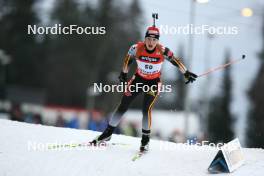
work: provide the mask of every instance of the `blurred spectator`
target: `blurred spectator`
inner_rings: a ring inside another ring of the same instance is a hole
[[[10,118],[11,120],[23,122],[24,121],[23,114],[22,112],[19,104],[14,104],[12,107],[11,111],[10,112]]]
[[[79,119],[77,115],[75,114],[71,119],[66,125],[66,127],[71,128],[79,129],[80,125],[79,124]]]
[[[28,113],[23,115],[24,122],[36,124],[43,124],[42,118],[41,114],[37,113],[38,114]]]
[[[88,124],[88,130],[98,131],[102,131],[101,132],[105,129],[107,125],[107,121],[106,120],[102,115],[101,113],[91,112],[90,114],[89,112],[90,118]]]
[[[56,121],[55,126],[58,127],[64,127],[65,125],[65,123],[62,113],[59,113],[56,118]]]
[[[29,123],[33,123],[33,113],[28,113],[23,116],[25,117],[23,117],[25,122]]]
[[[38,114],[34,114],[33,117],[33,123],[36,124],[43,124],[42,119],[42,118],[41,114],[37,113]]]

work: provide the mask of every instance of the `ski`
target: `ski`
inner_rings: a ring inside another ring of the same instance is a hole
[[[132,161],[135,161],[139,159],[145,154],[148,152],[144,152],[140,151],[138,152],[133,156]]]
[[[88,142],[85,142],[81,143],[74,143],[58,144],[52,144],[48,145],[48,149],[52,149],[50,150],[54,149],[65,148],[70,148],[85,147],[99,147],[114,146],[129,146],[129,144],[121,143],[108,143],[104,142],[99,144],[99,145],[96,146],[92,145]]]

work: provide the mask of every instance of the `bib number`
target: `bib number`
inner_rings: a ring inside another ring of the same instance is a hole
[[[145,69],[149,70],[153,69],[153,66],[151,65],[147,65],[146,63],[145,68]]]

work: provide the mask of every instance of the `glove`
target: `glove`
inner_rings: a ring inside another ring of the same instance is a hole
[[[121,72],[118,78],[120,79],[118,80],[122,83],[127,82],[127,73]]]
[[[191,83],[196,80],[197,76],[197,75],[191,72],[190,72],[187,70],[184,74],[184,76],[186,80],[185,84],[187,84],[191,82]]]

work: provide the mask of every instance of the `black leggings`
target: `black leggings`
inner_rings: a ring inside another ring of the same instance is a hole
[[[119,124],[122,117],[125,112],[127,111],[130,104],[139,94],[143,93],[144,95],[142,110],[143,115],[142,124],[142,129],[145,130],[150,130],[151,128],[151,110],[159,94],[158,89],[160,85],[160,80],[159,78],[151,80],[146,80],[135,74],[129,82],[128,86],[135,85],[139,82],[141,87],[145,86],[146,87],[153,87],[151,90],[147,91],[139,88],[138,91],[132,92],[126,91],[123,96],[120,103],[114,113],[109,122],[109,125],[115,127]]]

